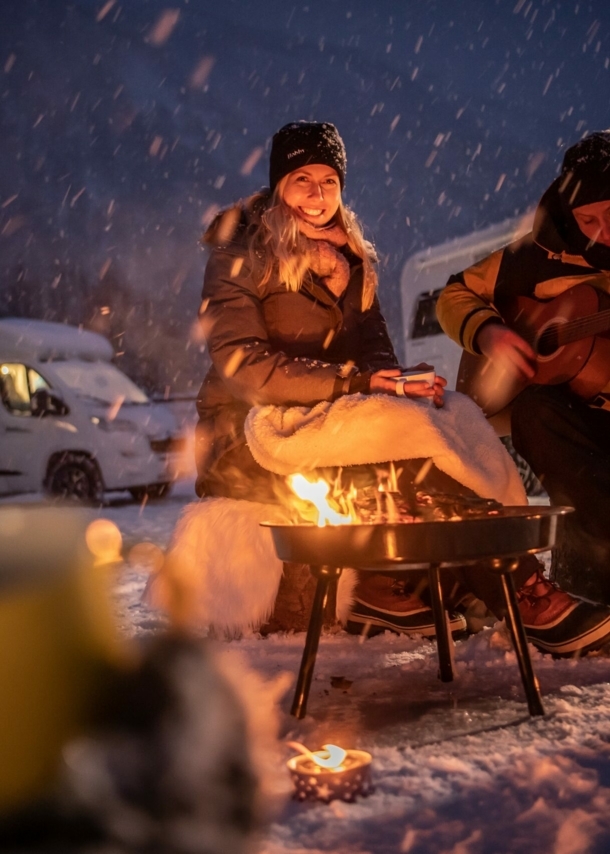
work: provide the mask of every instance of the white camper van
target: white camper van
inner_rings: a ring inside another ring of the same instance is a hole
[[[160,497],[168,492],[172,478],[172,465],[181,447],[174,416],[162,404],[156,404],[111,362],[114,350],[103,336],[66,325],[18,318],[3,318],[0,322],[0,495],[44,490],[53,495],[87,501],[98,501],[105,490],[129,490],[135,498]]]
[[[435,366],[436,372],[448,379],[448,388],[454,390],[462,349],[443,333],[436,316],[436,302],[440,292],[450,276],[463,270],[492,252],[532,230],[533,212],[522,217],[511,219],[419,252],[411,256],[403,266],[400,285],[401,290],[405,359],[405,365],[415,365],[423,361]]]

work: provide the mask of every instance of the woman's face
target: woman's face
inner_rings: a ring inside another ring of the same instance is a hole
[[[341,197],[341,189],[338,173],[330,167],[322,164],[311,164],[289,173],[282,192],[283,201],[302,219],[316,226],[322,226],[328,224],[333,218],[338,210]]]
[[[606,246],[610,246],[610,200],[603,200],[598,202],[592,203],[574,208],[572,212],[574,217],[581,232],[592,241],[602,244]]]

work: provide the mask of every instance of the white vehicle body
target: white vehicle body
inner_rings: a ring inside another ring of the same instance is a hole
[[[455,389],[458,367],[463,349],[444,334],[437,321],[435,308],[438,295],[450,276],[460,272],[497,249],[501,248],[531,230],[533,218],[533,212],[522,217],[514,218],[416,253],[407,260],[403,267],[400,281],[403,324],[405,366],[411,367],[423,362],[433,365],[437,374],[446,377],[449,389]]]
[[[119,490],[166,484],[172,480],[172,463],[180,444],[175,418],[165,406],[155,403],[111,362],[114,350],[103,336],[62,324],[15,318],[0,319],[0,485],[0,494],[39,491],[48,486],[49,471],[66,455],[93,461],[99,472],[102,490]],[[65,405],[60,413],[45,412],[43,416],[36,415],[35,394],[41,389]]]

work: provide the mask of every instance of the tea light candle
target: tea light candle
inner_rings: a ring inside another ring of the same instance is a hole
[[[291,758],[287,764],[295,790],[294,797],[299,800],[319,800],[327,803],[334,799],[353,801],[357,795],[367,796],[372,790],[370,772],[372,757],[370,753],[360,750],[345,750],[335,745],[325,745],[323,750],[312,752],[299,743],[290,742],[290,746],[300,751],[300,755]]]

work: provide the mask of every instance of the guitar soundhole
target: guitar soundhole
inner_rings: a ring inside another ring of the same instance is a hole
[[[557,350],[560,346],[559,339],[559,325],[554,325],[546,328],[536,342],[536,349],[539,356],[549,356]]]

